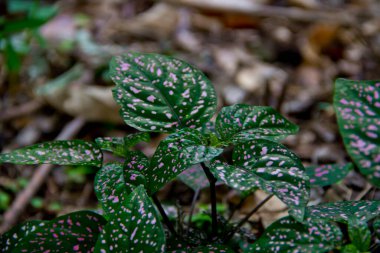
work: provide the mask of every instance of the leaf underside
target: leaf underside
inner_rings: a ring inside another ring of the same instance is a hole
[[[156,54],[145,54],[130,52],[129,53],[116,57],[111,61],[110,68],[110,75],[116,86],[113,91],[114,98],[121,107],[121,116],[127,124],[141,131],[162,132],[174,132],[180,127],[199,128],[212,117],[215,112],[217,103],[215,90],[210,82],[203,73],[186,62],[173,58]]]
[[[57,141],[46,142],[29,146],[15,150],[9,153],[0,154],[0,163],[29,164],[41,164],[45,163],[63,165],[88,165],[100,167],[102,163],[102,153],[96,144],[80,140],[75,140],[67,141],[59,140]]]
[[[139,252],[164,252],[165,242],[165,234],[158,215],[152,202],[142,186],[138,186],[119,207],[119,208],[111,217],[101,233],[96,244],[94,252],[124,252],[127,248],[130,253]]]
[[[275,222],[267,228],[262,236],[253,244],[244,251],[246,253],[255,252],[259,253],[274,252],[272,253],[289,252],[308,253],[312,252],[319,253],[326,252],[333,249],[339,245],[342,240],[342,234],[338,226],[328,223],[316,222],[305,224],[299,223],[289,216],[281,219]]]
[[[179,179],[189,187],[195,191],[205,188],[209,186],[209,182],[203,170],[199,165],[195,165],[190,168],[187,169],[180,174],[178,176],[178,180]]]
[[[345,147],[347,151],[363,175],[366,175],[371,182],[378,187],[380,186],[380,137],[379,133],[380,125],[380,81],[354,81],[342,79],[338,79],[335,84],[334,101],[334,106],[337,116],[339,130],[342,136]]]

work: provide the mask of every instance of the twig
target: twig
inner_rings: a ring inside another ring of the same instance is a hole
[[[230,214],[227,221],[229,222],[232,218],[237,210],[241,208],[243,205],[243,204],[247,198],[248,197],[243,197],[239,202],[233,209]]]
[[[159,200],[156,195],[157,194],[153,194],[152,197],[152,198],[160,213],[162,217],[165,224],[169,230],[172,234],[173,236],[178,237],[178,235],[173,225],[166,214],[165,211],[162,206]]]
[[[323,11],[312,11],[291,7],[283,7],[257,4],[253,1],[248,0],[244,1],[213,0],[203,1],[205,0],[161,0],[162,2],[166,2],[175,5],[185,6],[203,10],[226,13],[234,13],[257,17],[281,17],[291,19],[297,21],[307,22],[324,21],[342,24],[354,24],[356,21],[354,12],[348,13],[340,11],[331,12]]]
[[[250,213],[246,215],[246,217],[241,220],[238,224],[227,236],[225,242],[229,241],[232,237],[240,228],[242,226],[248,221],[251,216],[255,213],[267,202],[275,195],[272,194],[268,196],[255,207]]]
[[[14,118],[30,114],[35,111],[42,107],[42,105],[44,104],[37,100],[33,100],[24,104],[14,107],[12,107],[3,112],[0,113],[0,122],[2,122],[10,120]]]
[[[191,226],[193,213],[194,213],[196,202],[200,192],[200,189],[197,189],[194,194],[192,201],[190,210],[189,214],[188,223],[188,228],[186,234],[188,234]]]
[[[216,179],[213,175],[208,167],[202,162],[201,165],[209,181],[210,187],[211,210],[212,222],[212,227],[211,238],[214,238],[217,234],[217,229],[218,227],[217,222],[216,195]]]
[[[0,227],[0,233],[3,233],[11,227],[16,223],[19,216],[24,210],[30,201],[30,200],[38,190],[41,186],[45,180],[53,166],[54,165],[48,164],[44,164],[38,167],[28,185],[17,196],[12,205],[4,215],[4,220]],[[85,123],[85,119],[78,117],[68,123],[57,137],[56,140],[70,139],[78,133]]]

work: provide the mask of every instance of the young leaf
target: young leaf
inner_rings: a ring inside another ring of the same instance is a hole
[[[46,142],[29,146],[15,150],[9,153],[0,154],[0,163],[29,164],[41,164],[46,163],[62,165],[88,165],[100,167],[102,164],[102,153],[96,144],[80,140],[75,140],[67,141],[59,140],[57,141]]]
[[[368,227],[367,223],[359,220],[355,218],[353,218],[349,220],[348,227],[348,232],[351,242],[360,252],[364,252],[368,251],[371,241],[371,232]]]
[[[380,125],[380,81],[354,81],[342,79],[337,79],[335,84],[334,101],[334,106],[337,116],[339,130],[343,138],[344,144],[347,151],[363,175],[366,175],[371,182],[378,187],[380,186],[380,137],[379,133]]]
[[[14,232],[12,229],[13,234],[3,235],[9,238],[11,236],[13,237],[24,236],[18,243],[12,252],[77,252],[91,252],[96,242],[98,235],[106,222],[102,216],[90,211],[79,211],[62,216],[50,221],[43,221],[42,225],[38,225],[33,222],[26,223],[28,227],[21,226],[19,231]]]
[[[97,173],[95,178],[94,189],[97,197],[102,206],[103,210],[109,215],[114,214],[119,207],[121,203],[123,203],[130,193],[140,184],[145,185],[145,178],[140,172],[131,170],[125,171],[122,165],[115,163],[110,163],[103,166]]]
[[[148,187],[151,195],[158,190],[164,185],[190,166],[198,163],[208,161],[219,155],[224,149],[205,146],[208,142],[203,137],[199,131],[192,129],[183,129],[176,133],[169,136],[161,142],[151,160],[150,168],[146,171],[145,175],[148,181]]]
[[[210,82],[203,73],[186,62],[173,58],[156,54],[143,54],[134,52],[130,52],[124,55],[116,57],[111,61],[110,68],[110,75],[116,86],[113,91],[114,97],[117,102],[121,107],[121,116],[127,124],[141,131],[166,132],[174,132],[179,128],[184,127],[195,128],[199,127],[210,119],[215,112],[217,103],[215,90]]]
[[[295,134],[298,130],[299,127],[289,121],[271,107],[261,106],[253,106],[241,104],[237,104],[232,106],[222,108],[216,119],[216,130],[222,140],[226,142],[239,143],[259,138],[267,138],[275,140],[281,139],[289,135]]]
[[[243,180],[248,184],[252,182],[251,187],[255,187],[259,186],[263,190],[274,194],[291,208],[290,213],[299,221],[303,220],[304,210],[309,198],[309,179],[304,170],[305,170],[299,158],[284,146],[278,143],[263,139],[259,139],[234,146],[233,157],[234,164],[241,169],[229,174],[234,177],[235,182]]]
[[[310,179],[310,183],[312,187],[322,187],[334,184],[334,183],[338,182],[347,176],[347,174],[353,169],[353,165],[352,163],[342,164],[344,165],[336,164],[322,165],[314,166],[310,166],[306,167],[306,173],[309,177]]]
[[[127,251],[131,253],[138,252],[164,252],[165,244],[165,236],[164,231],[152,202],[142,186],[138,186],[128,197],[110,219],[100,235],[96,244],[94,252],[123,252]]]
[[[195,165],[190,168],[187,169],[180,174],[178,176],[178,180],[179,179],[189,187],[195,191],[205,188],[209,186],[209,182],[203,170],[199,165]]]
[[[137,133],[135,134],[131,134],[124,137],[111,137],[97,138],[95,141],[102,150],[110,151],[116,155],[120,156],[125,157],[131,147],[135,146],[137,143],[142,142],[148,142],[150,141],[150,137],[148,133]]]
[[[342,234],[338,226],[330,223],[316,222],[305,224],[300,223],[288,216],[281,219],[275,222],[267,228],[262,236],[253,244],[243,252],[248,253],[253,252],[257,253],[264,252],[262,253],[271,252],[275,253],[286,252],[309,253],[311,252],[316,253],[320,252],[323,253],[333,249],[342,243]]]
[[[344,245],[341,250],[340,253],[361,253],[356,247],[355,245],[351,244],[346,244],[348,245]]]
[[[321,204],[313,206],[309,206],[306,211],[306,217],[312,220],[323,220],[339,222],[344,223],[348,223],[350,219],[356,218],[360,221],[367,222],[372,219],[380,215],[380,201],[373,201],[362,200],[358,201],[345,201]]]

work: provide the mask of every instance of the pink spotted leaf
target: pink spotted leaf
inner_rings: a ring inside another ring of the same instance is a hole
[[[109,151],[113,153],[118,156],[125,157],[126,155],[130,150],[130,148],[134,146],[140,142],[148,142],[150,141],[150,137],[148,133],[138,133],[134,134],[131,134],[124,137],[104,137],[96,138],[95,142],[97,143],[99,147],[103,150]]]
[[[141,131],[162,132],[173,132],[183,127],[196,128],[200,127],[212,117],[215,112],[217,103],[215,90],[210,82],[202,72],[184,61],[170,57],[156,54],[145,54],[133,52],[116,57],[111,61],[110,68],[110,73],[112,80],[117,84],[113,91],[115,100],[121,107],[121,116],[127,124]]]
[[[111,217],[100,235],[96,244],[94,252],[98,253],[107,252],[128,252],[132,253],[145,252],[164,252],[165,246],[165,234],[158,215],[154,206],[143,187],[144,186],[138,186],[127,198]]]
[[[205,188],[209,186],[209,182],[202,168],[198,165],[195,165],[190,168],[187,169],[180,174],[179,174],[177,178],[179,179],[188,186],[195,191]]]
[[[98,199],[101,204],[104,211],[108,216],[112,216],[119,207],[121,203],[124,203],[129,194],[138,186],[147,184],[145,178],[140,172],[132,170],[125,170],[122,164],[114,163],[108,163],[103,166],[97,173],[95,178],[94,187],[95,192]]]
[[[50,164],[67,165],[88,165],[100,167],[102,164],[103,157],[101,151],[95,143],[88,142],[80,140],[75,140],[67,141],[60,140],[56,141],[46,142],[29,146],[15,150],[9,153],[0,154],[0,163],[29,164],[42,164],[46,163]]]
[[[159,145],[151,160],[150,166],[145,175],[148,181],[148,188],[152,194],[161,188],[168,182],[176,177],[182,172],[193,165],[202,162],[209,161],[220,154],[224,149],[207,146],[207,140],[199,131],[192,129],[183,129],[169,136],[159,144]]]
[[[11,252],[26,252],[30,253],[47,252],[55,253],[66,252],[93,252],[94,247],[98,236],[106,222],[102,216],[90,211],[80,211],[64,215],[50,221],[43,221],[41,226],[34,223],[26,223],[27,227],[25,228],[28,232],[23,235],[12,230],[7,233],[13,233],[5,236],[12,237],[19,236],[22,238]],[[25,226],[21,225],[20,229],[22,230]]]
[[[334,107],[336,112],[340,134],[342,135],[345,147],[352,159],[363,175],[367,176],[370,181],[376,186],[380,187],[380,121],[380,81],[355,81],[343,79],[337,79],[335,83],[334,102]]]
[[[306,224],[299,223],[292,218],[288,216],[275,222],[268,227],[260,238],[256,242],[245,249],[243,253],[249,253],[253,252],[258,253],[265,253],[269,252],[276,253],[288,252],[307,253],[313,252],[314,253],[322,253],[327,252],[341,245],[343,237],[339,227],[334,224],[325,222],[310,222]]]
[[[353,164],[352,163],[349,163],[345,164],[331,164],[325,165],[307,166],[306,169],[306,174],[309,176],[310,180],[310,185],[313,187],[322,187],[331,185],[340,181],[345,178],[348,174],[353,168]]]
[[[349,220],[354,218],[364,222],[368,222],[376,217],[380,216],[380,201],[375,201],[361,200],[359,201],[345,201],[329,203],[325,203],[308,207],[305,215],[308,219],[317,220],[323,220],[339,222],[348,224]]]
[[[227,166],[229,180],[234,182],[232,187],[246,190],[250,187],[258,187],[263,190],[274,194],[286,204],[289,206],[291,215],[300,221],[303,220],[304,210],[309,199],[310,184],[304,168],[300,159],[283,145],[266,139],[259,139],[236,145],[233,154],[233,159],[235,170]]]
[[[235,252],[228,247],[224,245],[216,244],[208,244],[210,245],[201,246],[194,248],[190,249],[188,248],[181,250],[182,249],[171,251],[169,252],[172,253],[214,253],[231,253]]]
[[[242,104],[236,104],[236,105],[225,107],[221,110],[217,117],[215,125],[216,130],[223,142],[236,144],[259,138],[266,138],[274,140],[279,140],[289,135],[295,134],[298,130],[298,126],[289,121],[271,107],[263,106],[253,106]]]

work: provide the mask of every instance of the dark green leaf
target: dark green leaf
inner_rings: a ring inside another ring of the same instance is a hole
[[[62,216],[50,221],[37,222],[37,221],[28,222],[23,225],[17,227],[16,231],[12,230],[2,236],[7,238],[14,237],[20,238],[15,248],[11,252],[28,252],[32,253],[43,252],[54,252],[58,253],[63,252],[91,252],[96,242],[98,235],[106,222],[103,217],[93,212],[87,211],[79,211]]]
[[[340,132],[343,138],[344,144],[347,151],[357,166],[360,170],[362,174],[366,175],[373,184],[380,187],[380,138],[379,134],[380,124],[380,81],[354,81],[342,79],[338,79],[335,84],[334,107],[337,114],[337,118]]]
[[[264,253],[271,252],[275,253],[280,252],[314,253],[325,252],[331,250],[340,245],[342,238],[341,232],[338,226],[328,223],[316,222],[305,224],[300,223],[289,217],[285,217],[275,222],[267,228],[262,236],[253,244],[243,252],[248,253],[254,252],[257,253],[263,252]]]
[[[165,236],[163,228],[159,220],[159,217],[150,199],[142,186],[139,186],[132,192],[110,219],[100,235],[95,247],[95,252],[128,252],[132,253],[137,252],[164,252],[165,244]]]
[[[377,218],[376,218],[373,224],[373,227],[377,237],[380,239],[380,217],[379,217]]]
[[[18,73],[21,67],[21,55],[17,52],[16,51],[12,43],[12,40],[8,39],[6,39],[5,42],[5,57],[7,70],[12,73]]]
[[[125,200],[128,196],[138,185],[145,185],[145,179],[143,175],[137,171],[129,170],[125,170],[121,164],[114,163],[110,163],[103,166],[97,173],[95,179],[94,187],[96,195],[103,208],[103,209],[108,216],[112,215],[119,208],[120,204],[125,202]]]
[[[346,245],[341,249],[340,253],[360,253],[360,251],[355,247],[356,246],[352,244],[348,244]]]
[[[179,179],[184,183],[195,191],[205,188],[209,186],[209,182],[203,170],[199,165],[195,165],[190,168],[187,169],[180,174],[178,176],[178,180]]]
[[[233,154],[233,158],[235,169],[228,166],[224,169],[225,176],[220,175],[223,170],[218,167],[214,171],[225,179],[219,178],[223,181],[228,180],[230,186],[245,191],[250,188],[258,187],[263,190],[274,194],[291,208],[290,213],[299,221],[303,220],[304,210],[309,198],[309,179],[304,170],[305,170],[299,158],[284,146],[278,143],[263,139],[251,141],[235,146]]]
[[[151,192],[149,193],[152,194],[158,190],[168,182],[173,179],[184,170],[197,163],[208,161],[219,155],[224,149],[205,146],[207,145],[207,140],[203,137],[199,131],[192,129],[183,129],[176,133],[169,136],[161,142],[151,160],[150,168],[144,173],[148,181],[148,188]]]
[[[116,155],[120,156],[125,157],[127,153],[128,153],[130,148],[134,146],[140,142],[148,142],[150,141],[150,137],[148,133],[138,133],[136,134],[131,134],[124,137],[112,137],[96,138],[95,142],[97,143],[102,150],[110,151]]]
[[[183,249],[171,251],[169,252],[173,253],[233,253],[234,251],[224,245],[213,244],[209,244],[209,245],[197,247],[197,248],[190,249],[186,248],[187,249]]]
[[[222,140],[226,142],[239,143],[259,138],[267,138],[277,140],[281,139],[289,135],[294,134],[298,131],[298,126],[297,126],[286,119],[271,107],[261,106],[253,106],[241,104],[237,104],[232,106],[222,108],[216,120],[216,130]]]
[[[356,218],[360,221],[366,222],[380,215],[380,201],[375,201],[361,200],[359,201],[345,201],[330,203],[326,203],[308,207],[306,213],[306,217],[312,220],[322,220],[333,221],[337,222],[348,223],[350,219]]]
[[[371,241],[371,232],[368,227],[367,223],[365,221],[361,221],[355,218],[353,218],[349,220],[348,227],[348,232],[351,242],[356,248],[362,252],[364,252],[368,251]]]
[[[60,140],[56,141],[46,142],[29,146],[15,150],[9,153],[0,154],[0,163],[29,164],[41,164],[46,163],[62,165],[90,165],[100,167],[102,164],[102,153],[96,144],[80,140],[65,141]]]
[[[306,167],[306,172],[310,179],[311,186],[316,187],[322,187],[334,184],[334,183],[338,182],[347,176],[347,175],[353,168],[353,164],[350,163],[342,165],[338,164],[321,165],[315,166],[310,166]]]
[[[130,52],[124,55],[120,56],[113,59],[110,66],[110,75],[113,81],[117,84],[114,90],[114,98],[121,107],[121,114],[126,123],[142,131],[165,132],[174,132],[182,127],[196,128],[201,126],[211,118],[215,112],[217,103],[216,98],[216,94],[212,85],[202,72],[185,62],[177,59],[156,54],[145,54]]]

